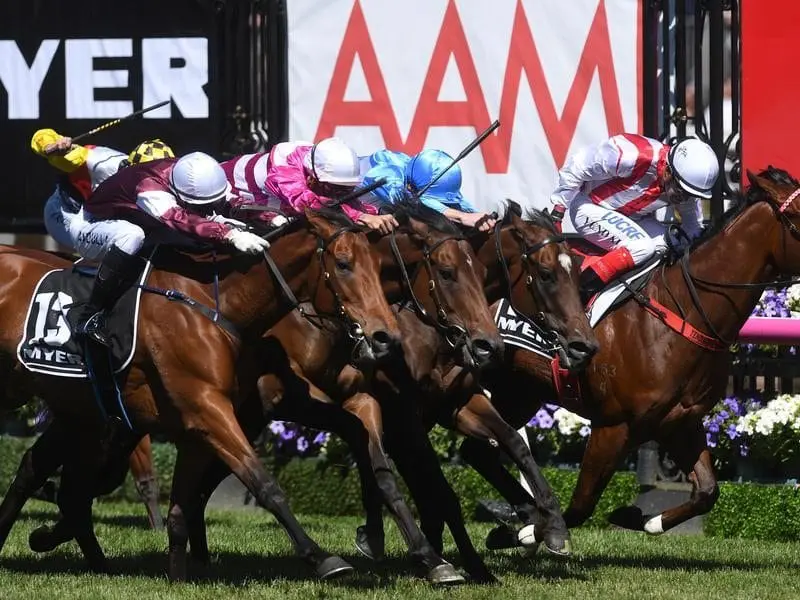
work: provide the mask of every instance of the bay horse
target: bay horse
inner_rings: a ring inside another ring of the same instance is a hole
[[[353,570],[345,561],[322,550],[299,525],[275,479],[265,471],[236,420],[234,413],[240,377],[245,382],[250,366],[257,363],[260,334],[289,311],[276,279],[262,258],[240,256],[216,259],[215,271],[191,257],[171,253],[163,258],[157,255],[148,282],[148,290],[173,290],[209,308],[217,300],[223,328],[185,302],[170,302],[164,294],[144,293],[139,313],[139,337],[132,365],[121,383],[125,406],[137,432],[161,431],[179,443],[178,463],[173,479],[173,494],[181,494],[185,452],[207,452],[221,459],[233,471],[261,506],[273,512],[292,540],[297,553],[314,567],[321,578]],[[57,381],[24,371],[16,360],[16,347],[35,283],[50,269],[71,267],[70,263],[48,253],[4,246],[0,250],[0,352],[5,383],[0,406],[14,409],[14,397],[7,393],[16,386],[34,386],[56,417],[25,456],[15,479],[0,506],[0,544],[4,542],[27,497],[63,462],[59,506],[92,570],[104,571],[107,563],[91,527],[91,492],[102,456],[99,440],[103,424],[85,382]],[[319,314],[332,314],[346,321],[351,333],[367,339],[368,354],[390,355],[399,337],[397,322],[380,290],[378,257],[359,228],[337,210],[310,211],[271,246],[269,253],[283,282],[284,291],[311,300]],[[70,442],[75,455],[63,455]],[[171,510],[167,522],[181,518]],[[73,437],[74,427],[81,427],[82,435]]]
[[[712,509],[720,494],[703,426],[703,418],[724,395],[730,363],[727,350],[758,301],[764,288],[775,284],[779,275],[800,275],[799,182],[783,170],[771,167],[755,175],[748,172],[750,186],[743,200],[693,244],[672,266],[663,266],[636,298],[631,298],[594,327],[601,348],[580,380],[581,397],[572,403],[557,398],[548,362],[534,353],[512,349],[512,366],[488,383],[495,406],[514,427],[524,427],[544,399],[559,403],[593,422],[574,494],[564,516],[569,527],[579,526],[591,516],[602,493],[624,456],[643,442],[655,440],[671,455],[693,486],[689,501],[656,515],[644,515],[638,507],[621,507],[610,515],[612,524],[657,535]],[[515,478],[500,472],[490,448],[472,448],[464,457],[513,504],[530,505],[530,497]],[[653,300],[683,319],[684,330],[716,349],[696,344],[664,322],[658,312],[644,306]],[[515,544],[517,536],[502,535],[501,528],[493,532]]]
[[[338,403],[358,417],[368,432],[368,454],[384,500],[397,522],[413,556],[429,569],[429,579],[435,582],[455,582],[450,571],[445,579],[442,564],[416,526],[396,487],[383,443],[386,436],[393,456],[422,511],[421,498],[440,506],[464,559],[467,571],[478,581],[494,581],[466,535],[457,498],[443,477],[426,434],[427,428],[406,414],[439,402],[416,394],[420,401],[412,403],[398,392],[377,402],[371,388],[352,387],[352,370],[331,359],[337,341],[323,330],[294,312],[269,332],[280,340],[288,353],[287,365],[310,386],[311,395],[290,394],[284,388],[292,373],[286,372],[260,380],[261,403],[270,417],[294,421],[341,434],[354,452],[363,484],[370,475],[365,473],[358,435],[344,425],[345,419],[336,411],[316,402]],[[565,264],[566,245],[557,237],[551,221],[524,222],[517,211],[510,211],[492,255],[495,263],[500,258],[515,279],[525,282],[527,293],[535,295],[539,303],[552,308],[541,317],[555,329],[569,351],[568,361],[579,370],[597,347],[579,300],[576,284],[577,273],[571,263]],[[488,314],[482,283],[484,266],[479,267],[480,277],[466,285],[467,266],[480,265],[466,244],[461,262],[449,265],[432,250],[430,273],[452,272],[449,284],[417,277],[405,287],[418,291],[409,305],[417,310],[400,310],[398,315],[402,326],[406,361],[414,381],[435,380],[435,387],[443,385],[441,372],[434,373],[444,338],[431,324],[415,327],[414,322],[420,322],[420,310],[431,312],[436,307],[431,291],[440,285],[445,305],[459,298],[480,298],[480,314]],[[493,420],[477,419],[479,425],[491,424],[479,432],[469,419],[454,419],[463,432],[486,439],[500,439],[513,457],[528,453],[518,461],[545,498],[548,488],[529,452],[514,431],[505,426],[502,437],[496,434]],[[372,502],[375,496],[363,492],[368,524],[358,529],[357,546],[366,556],[381,557],[384,531],[379,507]],[[208,553],[201,507],[196,513],[189,533],[193,557],[204,560]],[[453,427],[452,413],[483,415],[484,405],[476,406],[477,400],[471,398],[468,408],[450,404],[435,407],[435,414],[449,414],[444,422]],[[215,475],[208,469],[204,479],[205,491],[194,496],[206,499],[225,473],[221,468]],[[400,280],[384,277],[384,288],[391,302],[396,299]],[[378,243],[383,249],[385,266],[392,265],[389,237]],[[429,244],[443,249],[447,237],[428,232]],[[439,229],[453,236],[460,235],[449,222],[439,220]],[[402,251],[402,262],[414,262],[410,250]],[[500,268],[493,265],[492,275],[500,279]],[[268,361],[271,367],[281,362],[275,359]]]

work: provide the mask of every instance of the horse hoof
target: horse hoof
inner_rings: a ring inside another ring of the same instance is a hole
[[[619,507],[611,513],[608,518],[609,523],[615,526],[631,530],[643,531],[645,518],[640,508],[633,506]]]
[[[321,579],[326,580],[349,574],[355,570],[351,565],[341,558],[337,556],[329,556],[318,565],[316,569],[317,574]]]
[[[382,535],[371,535],[363,524],[357,528],[355,543],[356,549],[365,557],[375,562],[379,562],[383,560],[385,555],[384,543],[384,539]]]
[[[29,537],[29,546],[32,551],[38,553],[45,553],[53,550],[66,540],[62,540],[55,536],[52,528],[46,526],[42,526],[32,531]]]
[[[470,577],[473,583],[484,585],[491,585],[498,584],[499,580],[489,571],[486,569],[482,569],[476,572],[470,572]]]
[[[517,536],[517,532],[513,529],[505,525],[501,525],[491,530],[487,536],[485,542],[486,549],[497,550],[517,547],[521,545]]]
[[[428,581],[433,585],[457,585],[465,583],[465,579],[449,562],[444,562],[430,570],[427,575]]]
[[[545,549],[552,554],[561,557],[569,557],[572,551],[571,544],[571,540],[569,534],[564,535],[564,532],[546,533],[543,541]],[[538,542],[534,546],[538,547]]]
[[[521,548],[521,552],[523,557],[530,559],[534,559],[539,549],[540,543],[537,543],[530,546],[525,546]]]

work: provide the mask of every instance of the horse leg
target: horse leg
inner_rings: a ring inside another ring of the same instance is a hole
[[[150,436],[144,436],[140,441],[129,458],[130,471],[137,491],[146,508],[150,527],[155,530],[160,530],[164,528],[164,523],[161,515],[158,501],[159,497],[158,483],[153,464]]]
[[[420,513],[427,512],[438,523],[442,519],[448,525],[463,561],[465,569],[476,582],[493,583],[497,581],[475,548],[467,532],[458,498],[442,472],[439,460],[412,403],[395,398],[392,402],[382,404],[386,426],[384,434],[388,449],[400,473],[406,481]],[[435,549],[441,554],[441,545],[437,549],[435,531],[432,537],[428,530],[422,529]]]
[[[706,437],[702,422],[698,419],[683,427],[661,442],[681,469],[687,474],[693,490],[688,501],[657,515],[645,515],[636,507],[629,507],[627,514],[631,516],[623,525],[636,530],[642,530],[654,535],[660,534],[696,516],[708,513],[713,507],[719,495],[719,489],[714,471],[712,458],[706,444]]]
[[[63,463],[63,449],[68,446],[68,430],[61,426],[60,420],[55,419],[42,433],[35,442],[24,454],[15,477],[6,493],[0,506],[0,551],[4,545],[11,530],[28,498],[46,482],[48,477]]]
[[[475,394],[469,400],[466,405],[457,411],[455,417],[455,426],[461,432],[473,438],[483,440],[490,444],[496,444],[509,456],[525,477],[533,493],[533,498],[536,503],[535,509],[528,501],[519,504],[518,515],[527,524],[519,531],[518,538],[525,546],[531,546],[543,541],[546,548],[553,553],[562,556],[570,555],[570,537],[559,506],[551,487],[542,474],[529,449],[521,437],[500,415],[487,397],[481,394]],[[519,489],[513,496],[519,498],[520,491],[530,498],[519,485]],[[502,465],[497,465],[505,471]]]
[[[250,492],[261,507],[267,509],[273,514],[292,540],[297,554],[314,567],[318,575],[323,579],[354,570],[347,562],[322,550],[303,529],[290,509],[285,494],[273,476],[266,472],[237,422],[231,404],[221,393],[216,402],[211,400],[210,404],[215,410],[206,410],[192,416],[196,420],[189,429],[202,432],[203,440],[240,480]],[[177,522],[186,523],[183,515],[173,514],[171,510],[168,520],[175,518]],[[173,477],[179,477],[177,470]],[[177,491],[173,487],[173,495]],[[185,493],[181,489],[177,493]]]
[[[629,427],[626,422],[611,426],[593,427],[583,458],[576,486],[569,507],[564,513],[565,522],[569,528],[581,526],[592,514],[602,493],[610,481],[629,446]]]
[[[436,584],[450,584],[464,582],[463,577],[446,561],[436,552],[417,525],[409,508],[400,492],[382,441],[383,430],[382,415],[380,407],[375,399],[367,394],[360,393],[348,398],[343,405],[344,409],[357,418],[362,426],[358,428],[367,431],[366,457],[370,469],[369,476],[376,479],[385,504],[392,515],[405,540],[412,557],[427,569],[427,577],[430,582]],[[359,527],[356,543],[360,550],[366,554],[372,550],[369,536]]]

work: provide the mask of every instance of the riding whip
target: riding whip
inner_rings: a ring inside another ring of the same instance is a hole
[[[388,181],[384,178],[379,178],[370,185],[360,188],[354,190],[335,202],[334,206],[349,202],[361,196],[371,192],[385,184]],[[238,210],[256,212],[279,212],[274,208],[269,206],[259,205],[246,205],[239,208]]]
[[[500,126],[499,120],[495,120],[490,126],[458,154],[449,165],[429,181],[424,187],[414,194],[416,198],[420,197],[447,172],[461,160],[471,153],[477,147],[494,131]]]
[[[81,134],[72,138],[72,142],[74,143],[80,140],[98,133],[106,129],[128,120],[166,105],[170,103],[170,99],[136,111],[126,116],[106,123],[87,132]]]

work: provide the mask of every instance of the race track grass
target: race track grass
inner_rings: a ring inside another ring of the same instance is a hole
[[[356,555],[351,539],[358,519],[305,517],[301,519],[312,535],[325,547],[341,554],[356,566],[359,574],[334,583],[319,583],[301,562],[292,556],[288,540],[270,516],[259,511],[209,512],[209,539],[214,560],[208,569],[193,569],[193,584],[170,585],[166,580],[166,533],[148,532],[140,505],[102,504],[96,508],[97,533],[106,550],[115,575],[88,576],[74,543],[46,556],[34,556],[27,547],[28,532],[54,513],[46,504],[32,502],[14,530],[0,558],[0,599],[84,599],[154,600],[175,598],[197,600],[250,599],[312,600],[333,599],[475,599],[576,600],[604,598],[638,599],[800,598],[800,544],[707,539],[693,536],[665,536],[658,539],[621,531],[575,530],[576,557],[566,562],[542,554],[532,561],[515,552],[486,553],[490,566],[503,583],[497,586],[464,586],[452,589],[432,590],[403,556],[397,529],[387,523],[389,558],[379,568]],[[482,547],[483,536],[489,528],[486,524],[472,524],[473,540]]]

